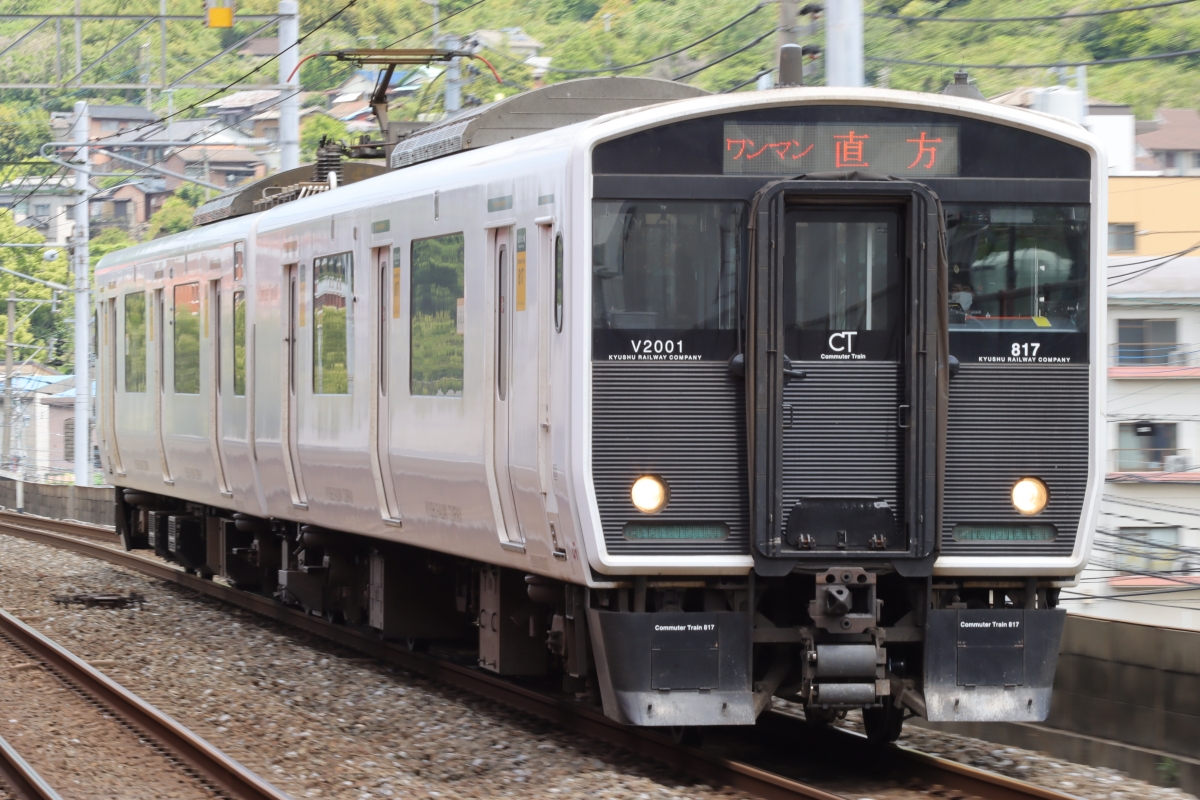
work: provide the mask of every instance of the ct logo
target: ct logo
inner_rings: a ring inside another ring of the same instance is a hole
[[[831,350],[839,353],[844,352],[849,353],[853,353],[853,337],[857,335],[857,331],[849,331],[847,332],[839,332],[831,334],[828,340],[828,345]]]

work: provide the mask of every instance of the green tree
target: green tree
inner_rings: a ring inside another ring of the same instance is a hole
[[[27,160],[37,155],[40,145],[51,140],[48,112],[41,108],[33,107],[24,107],[13,104],[0,105],[0,161]]]
[[[148,240],[190,229],[192,225],[194,207],[176,193],[165,200],[161,208],[150,218],[145,237]]]
[[[334,140],[345,140],[348,135],[345,124],[323,113],[316,113],[307,117],[302,124],[300,137],[301,151],[301,162],[313,162],[316,157],[316,150],[322,138],[327,137]]]
[[[104,229],[89,241],[89,259],[93,269],[102,257],[112,252],[132,246],[137,243],[120,227],[111,226]]]
[[[57,310],[49,304],[19,304],[14,340],[19,344],[28,346],[17,348],[21,358],[27,358],[70,368],[60,356],[64,351],[69,353],[70,335],[63,322],[72,312],[71,298],[60,294]],[[18,273],[62,284],[68,283],[68,260],[61,251],[54,261],[45,261],[43,255],[46,251],[39,248],[0,248],[0,264]],[[0,297],[6,297],[11,290],[20,298],[50,300],[55,292],[50,287],[7,273],[0,273]],[[0,211],[0,243],[42,244],[45,239],[34,229],[16,225],[10,210],[4,209]],[[7,335],[7,321],[5,315],[0,315],[0,335]]]

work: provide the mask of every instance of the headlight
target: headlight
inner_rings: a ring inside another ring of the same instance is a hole
[[[1011,491],[1012,504],[1020,514],[1031,516],[1041,513],[1047,505],[1049,498],[1049,493],[1046,484],[1038,478],[1030,477],[1024,477],[1016,482]]]
[[[634,505],[643,513],[652,514],[657,513],[665,507],[669,499],[669,490],[667,484],[660,477],[647,475],[637,479],[631,489],[631,499]]]

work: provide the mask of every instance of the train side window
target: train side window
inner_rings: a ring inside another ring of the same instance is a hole
[[[562,331],[564,312],[564,249],[562,233],[558,233],[555,239],[554,264],[554,298],[555,328],[558,333]]]
[[[317,394],[351,394],[351,375],[350,371],[352,334],[352,297],[353,254],[348,252],[314,259],[312,275],[313,297],[313,392]]]
[[[144,292],[135,292],[124,295],[124,328],[125,392],[146,392],[147,340],[146,296]]]
[[[246,392],[246,308],[244,291],[236,291],[233,296],[233,384],[235,396],[245,396]]]
[[[241,242],[235,242],[233,248],[233,275],[235,281],[241,281],[244,274],[244,244]]]
[[[179,285],[174,288],[173,329],[174,361],[174,391],[178,394],[199,394],[200,388],[200,290],[198,281]]]
[[[411,327],[410,390],[413,395],[462,397],[464,378],[465,307],[464,302],[464,234],[456,234],[413,241],[411,247],[410,323]]]

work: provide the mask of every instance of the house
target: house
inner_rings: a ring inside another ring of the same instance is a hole
[[[89,105],[89,138],[93,140],[108,140],[123,131],[140,128],[157,119],[159,115],[153,111],[141,106],[127,105]],[[91,154],[92,165],[98,171],[119,171],[121,162],[110,158],[100,149]]]
[[[130,180],[96,193],[89,199],[90,221],[93,228],[117,226],[127,230],[135,226],[142,225],[149,221],[150,217],[161,208],[163,203],[172,191],[164,178],[155,177]]]
[[[44,182],[42,177],[34,176],[24,177],[7,182],[0,186],[0,208],[12,208],[16,224],[34,228],[45,237],[47,243],[64,247],[73,230],[74,178],[68,175],[53,176]]]
[[[203,144],[198,146],[177,150],[164,164],[167,169],[209,182],[224,187],[233,187],[251,179],[266,176],[266,164],[261,156],[245,148],[233,146],[221,146],[213,147]],[[181,181],[169,177],[167,186],[173,190]]]
[[[14,367],[11,379],[14,402],[10,429],[6,424],[10,418],[5,407],[8,376],[0,366],[0,435],[8,438],[9,458],[0,468],[7,477],[22,477],[27,480],[45,480],[49,467],[47,456],[51,448],[54,431],[51,423],[49,409],[38,401],[42,398],[75,386],[71,376],[63,375],[52,368],[34,361],[26,361]]]
[[[275,106],[252,116],[244,123],[253,139],[273,147],[277,145],[279,137],[279,131],[280,109]],[[313,114],[328,113],[324,109],[311,106],[300,110],[299,115],[302,126],[304,120]]]
[[[243,90],[203,104],[201,107],[206,109],[224,125],[238,125],[258,113],[275,104],[280,99],[280,92],[276,90]]]
[[[1063,592],[1064,603],[1073,613],[1179,628],[1200,629],[1200,419],[1194,411],[1200,398],[1200,250],[1188,251],[1200,243],[1200,209],[1200,183],[1163,175],[1139,175],[1110,177],[1108,203],[1107,316],[1104,354],[1107,436],[1106,452],[1100,454],[1106,475],[1091,564],[1077,587]]]
[[[39,451],[45,455],[36,461],[36,469],[43,482],[71,482],[74,477],[75,437],[75,425],[74,404],[76,393],[74,376],[65,376],[58,381],[34,392],[38,398],[38,405],[45,410],[45,447]],[[89,424],[89,436],[93,467],[98,463],[98,449],[94,419]],[[92,386],[94,410],[95,386],[93,382]]]
[[[545,45],[528,35],[519,26],[497,30],[480,29],[471,34],[467,39],[485,48],[502,52],[507,52],[520,59],[538,56],[540,51]]]
[[[1159,108],[1153,120],[1141,125],[1136,139],[1139,149],[1145,152],[1166,175],[1200,175],[1200,115],[1193,109]]]

